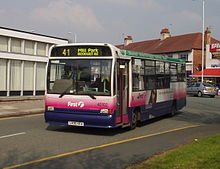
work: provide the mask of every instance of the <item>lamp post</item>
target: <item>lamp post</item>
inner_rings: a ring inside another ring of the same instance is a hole
[[[202,83],[204,80],[204,54],[205,40],[205,0],[202,0],[202,63],[201,78]],[[191,1],[195,1],[197,0],[193,0]]]
[[[202,0],[203,6],[202,22],[202,64],[201,79],[202,83],[204,80],[204,54],[205,40],[205,18],[204,20],[205,16],[205,0]]]

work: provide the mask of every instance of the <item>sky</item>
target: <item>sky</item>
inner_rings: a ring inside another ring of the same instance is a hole
[[[160,37],[160,31],[164,28],[168,28],[173,36],[191,33],[202,32],[202,0],[30,0],[0,0],[1,4],[0,9],[0,27],[4,27],[26,31],[73,40],[75,33],[77,42],[101,42],[115,44],[122,44],[125,36],[132,36],[134,42],[146,40],[157,39]],[[211,29],[213,38],[220,40],[220,14],[219,10],[220,4],[220,0],[205,0],[205,27],[209,27]]]

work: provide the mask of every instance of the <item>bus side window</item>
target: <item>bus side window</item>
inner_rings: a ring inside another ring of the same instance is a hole
[[[187,80],[186,79],[185,76],[186,78],[185,64],[178,64],[177,68],[178,66],[177,70],[178,68],[178,80],[179,82],[183,82]]]
[[[170,79],[171,77],[170,81],[173,82],[177,82],[178,80],[178,75],[177,68],[177,64],[175,63],[170,63]]]
[[[145,88],[146,90],[151,89],[155,89],[156,81],[155,70],[156,72],[155,65],[155,61],[149,60],[145,60],[145,64],[144,69],[145,73],[144,74]]]
[[[164,86],[165,84],[164,88],[170,88],[170,63],[166,62],[165,63],[165,82]]]
[[[117,66],[116,65],[118,64],[115,64],[114,71],[113,85],[113,93],[115,96],[117,92],[116,87],[117,89]]]
[[[132,62],[132,89],[133,91],[137,91],[144,90],[144,68],[143,61],[140,60],[142,59],[133,59]]]

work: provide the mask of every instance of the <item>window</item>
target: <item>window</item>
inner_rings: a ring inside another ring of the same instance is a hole
[[[141,60],[140,74],[139,88],[140,90],[144,90],[145,89],[144,82],[145,69],[144,68],[145,64],[144,60]]]
[[[167,57],[173,58],[173,54],[168,54]]]
[[[167,63],[166,61],[165,66],[165,75],[164,88],[170,88],[170,63]]]
[[[200,87],[200,83],[196,83],[195,86],[196,87]]]
[[[47,44],[43,43],[38,42],[37,45],[37,55],[46,56],[46,45]]]
[[[170,82],[177,82],[179,77],[182,82],[185,78],[185,69],[184,64],[180,64],[180,73],[178,73],[178,68],[176,63],[172,63],[160,61],[149,60],[133,59],[132,62],[132,77],[133,91],[144,90],[155,89],[159,89],[170,88]]]
[[[26,40],[25,43],[25,54],[35,55],[34,54],[34,48],[35,42],[34,41],[30,41]]]
[[[171,75],[170,79],[171,77],[170,81],[173,82],[177,82],[178,81],[177,74],[177,64],[175,63],[170,63],[170,77]]]
[[[156,84],[154,83],[156,83],[156,79],[155,74],[156,73],[155,70],[155,61],[147,60],[145,60],[145,68],[144,66],[145,72],[145,77],[144,75],[145,83],[145,89],[154,89]]]
[[[166,75],[170,74],[170,63],[166,62],[165,65],[165,73]]]
[[[11,60],[11,64],[10,77],[10,90],[15,91],[20,91],[21,89],[21,61],[15,60]]]
[[[45,89],[45,71],[46,63],[37,63],[36,74],[36,90],[40,91],[44,91]]]
[[[8,38],[3,36],[0,36],[0,51],[4,51],[7,52],[8,50]]]
[[[24,87],[24,91],[31,91],[29,90],[33,91],[34,89],[34,62],[30,62],[26,61],[24,63],[24,85],[23,83]]]
[[[7,81],[7,60],[5,59],[0,59],[0,74],[1,80],[0,87],[0,91],[6,91],[7,89],[7,85],[6,87]]]
[[[165,69],[164,68],[164,62],[158,61],[156,61],[156,74],[164,74]]]
[[[48,75],[50,75],[48,78],[48,93],[52,93],[63,94],[61,93],[70,94],[82,94],[103,95],[107,96],[111,94],[111,76],[112,60],[100,59],[95,60],[83,59],[72,60],[70,59],[63,59],[59,60],[50,60],[48,68]]]
[[[179,54],[179,59],[181,59],[187,61],[188,61],[188,53],[181,53],[183,54]]]
[[[177,64],[178,66],[178,81],[182,82],[186,81],[185,76],[186,76],[185,65],[186,64]]]
[[[165,66],[164,62],[158,61],[156,61],[156,88],[158,89],[160,89],[164,88],[165,82],[165,68],[164,64]]]
[[[144,89],[144,63],[145,62],[141,61],[141,59],[133,59],[132,62],[132,79],[133,79],[132,83],[132,87],[133,91],[145,90]]]
[[[11,43],[11,52],[17,53],[21,53],[21,39],[18,39],[12,38]]]

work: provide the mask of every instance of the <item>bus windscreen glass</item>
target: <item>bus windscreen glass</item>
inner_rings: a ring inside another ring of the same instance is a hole
[[[110,56],[112,55],[111,50],[108,46],[64,46],[62,47],[57,47],[53,48],[51,53],[51,57],[66,57],[75,56],[79,57],[88,56]]]
[[[68,94],[73,95],[101,95],[106,96],[110,95],[111,91],[110,83],[112,60],[108,59],[109,60],[103,59],[95,59],[91,60],[87,59],[57,59],[55,60],[50,60],[48,67],[47,92],[50,94],[57,94],[64,95]]]

